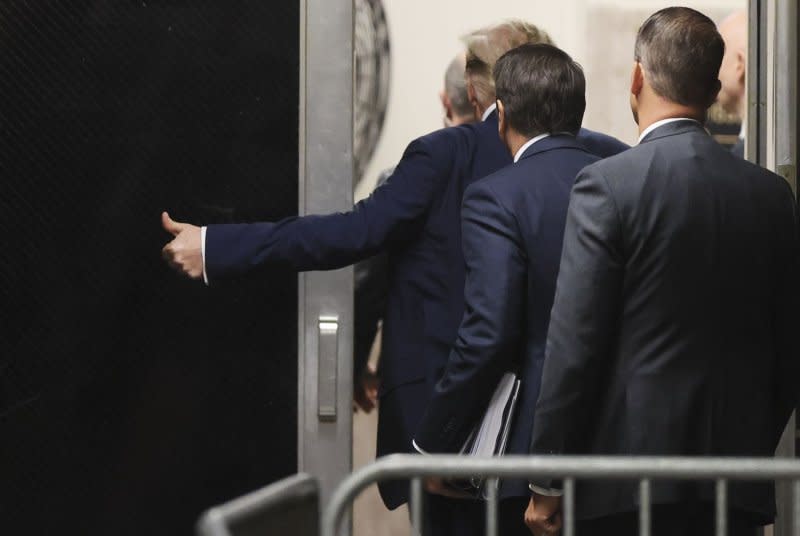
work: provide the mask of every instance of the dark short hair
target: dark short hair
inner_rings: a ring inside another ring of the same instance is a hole
[[[714,101],[719,89],[718,75],[724,52],[724,42],[712,20],[696,10],[684,7],[670,7],[656,12],[643,23],[638,32],[635,47],[635,60],[642,64],[651,86],[656,93],[673,102],[688,106],[709,107]]]
[[[580,129],[585,109],[585,78],[581,67],[565,52],[554,46],[546,44],[526,44],[511,50],[502,56],[495,65],[494,74],[497,99],[503,103],[506,120],[511,127],[524,136],[531,137],[544,133],[568,132],[575,135]]]

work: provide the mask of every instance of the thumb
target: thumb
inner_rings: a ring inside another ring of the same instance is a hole
[[[170,233],[174,236],[176,236],[184,229],[185,225],[174,221],[170,217],[168,213],[165,210],[162,214],[162,225],[165,230]]]

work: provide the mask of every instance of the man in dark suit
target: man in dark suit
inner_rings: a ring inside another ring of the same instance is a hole
[[[719,89],[718,73],[724,47],[711,19],[689,8],[669,8],[653,14],[638,31],[631,89],[632,108],[641,133],[639,146],[582,170],[572,192],[530,451],[535,454],[770,456],[797,401],[799,304],[797,275],[800,271],[797,208],[790,186],[780,177],[736,157],[713,141],[701,125]],[[581,534],[637,534],[637,483],[622,481],[578,481],[575,509]],[[654,534],[711,534],[713,529],[713,483],[657,482],[652,485]],[[772,483],[736,483],[730,485],[729,535],[755,534],[757,525],[769,523],[776,515]],[[559,481],[531,481],[532,496],[525,519],[534,535],[554,534],[560,523]]]
[[[363,412],[369,412],[376,406],[375,386],[379,385],[379,378],[368,362],[378,330],[379,323],[383,318],[388,290],[388,263],[386,251],[354,265],[354,334],[353,349],[354,401]],[[443,87],[439,94],[443,111],[443,122],[445,127],[474,123],[477,119],[467,91],[465,75],[466,52],[460,52],[451,60],[445,72]],[[382,186],[394,172],[393,168],[382,171],[377,181],[376,187]]]
[[[581,68],[566,53],[548,44],[520,46],[501,57],[494,70],[500,135],[516,163],[472,184],[465,192],[462,210],[462,240],[466,263],[465,312],[444,375],[438,384],[415,435],[416,447],[425,452],[459,452],[470,430],[481,417],[503,373],[516,370],[522,383],[507,448],[508,454],[527,454],[544,358],[545,339],[554,295],[569,196],[576,175],[584,167],[599,160],[578,143],[574,136],[579,130],[585,108],[585,80]],[[500,534],[528,534],[522,517],[530,495],[525,479],[503,481],[500,492]],[[430,485],[435,489],[441,484],[433,480]]]
[[[471,103],[482,120],[474,124],[443,129],[417,139],[408,146],[393,175],[369,197],[345,213],[290,218],[274,223],[211,225],[202,228],[172,221],[165,212],[162,216],[164,227],[176,237],[164,247],[163,256],[174,268],[196,279],[202,277],[209,283],[243,275],[264,264],[282,265],[298,271],[341,268],[385,250],[389,255],[390,277],[383,331],[377,455],[411,451],[412,436],[432,389],[442,372],[463,311],[464,266],[461,251],[460,210],[464,189],[471,183],[507,165],[512,160],[499,138],[491,66],[506,50],[529,42],[550,42],[546,33],[523,21],[509,21],[475,32],[467,37],[467,82]],[[384,503],[392,510],[408,500],[408,484],[403,482],[386,482],[379,486]],[[627,146],[612,138],[584,130],[581,138],[611,154]],[[451,518],[466,529],[473,526],[461,507]],[[447,526],[448,515],[443,515],[441,526]],[[445,513],[447,505],[434,509]]]

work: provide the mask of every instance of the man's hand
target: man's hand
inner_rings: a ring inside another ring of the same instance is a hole
[[[380,380],[376,372],[373,367],[367,365],[359,378],[355,381],[353,398],[354,402],[354,410],[359,408],[366,413],[369,413],[376,407],[377,403]]]
[[[190,224],[174,222],[166,212],[162,212],[162,227],[174,236],[173,240],[164,246],[162,250],[162,256],[173,269],[193,279],[200,279],[203,274],[203,266],[201,238],[201,228]]]
[[[557,534],[561,528],[562,524],[561,507],[561,497],[555,497],[545,496],[533,493],[530,501],[524,515],[525,524],[534,536],[549,536]]]

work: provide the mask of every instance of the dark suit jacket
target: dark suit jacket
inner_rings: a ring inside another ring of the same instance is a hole
[[[386,251],[382,251],[374,256],[356,263],[354,267],[354,304],[353,365],[354,383],[359,381],[366,368],[378,329],[379,322],[383,319],[388,291],[388,255]],[[396,168],[392,167],[381,172],[376,183],[376,188],[382,186],[391,176]]]
[[[354,354],[353,358],[355,379],[358,380],[367,363],[379,322],[383,319],[388,291],[388,255],[384,252],[356,264],[355,269],[354,322]],[[629,146],[613,137],[586,129],[581,129],[577,140],[591,153],[603,158],[611,156],[629,148]],[[379,178],[378,187],[392,174],[387,169],[386,175]]]
[[[771,456],[797,398],[798,358],[798,223],[795,199],[785,180],[735,156],[712,140],[697,122],[681,121],[659,126],[636,148],[583,169],[571,195],[555,301],[551,316],[541,390],[535,415],[531,449],[535,453],[652,455]],[[579,482],[576,504],[578,518],[589,518],[636,509],[636,482]],[[775,514],[772,484],[731,483],[730,506],[769,519]],[[654,483],[652,491],[655,504],[714,499],[712,484]],[[534,484],[547,487],[554,484],[543,480]]]
[[[530,146],[517,163],[475,183],[466,190],[462,211],[462,240],[467,269],[465,290],[466,310],[443,377],[437,385],[415,437],[418,446],[427,452],[458,452],[471,428],[480,419],[502,374],[509,370],[520,370],[521,389],[507,450],[508,454],[527,454],[543,363],[547,328],[554,295],[569,196],[575,177],[582,168],[598,160],[570,135],[559,135],[543,139]],[[501,497],[530,495],[525,480],[503,482]]]
[[[496,113],[492,113],[485,122],[443,129],[414,140],[406,150],[393,175],[368,198],[359,202],[350,212],[289,218],[275,223],[212,225],[207,227],[205,253],[206,270],[210,282],[242,275],[263,264],[279,264],[299,271],[341,268],[382,251],[388,251],[388,288],[384,317],[379,415],[378,456],[400,452],[410,452],[412,435],[427,401],[429,395],[444,366],[463,311],[464,266],[461,251],[460,208],[464,190],[469,184],[511,163],[511,157],[498,138]],[[380,486],[384,501],[390,509],[407,501],[408,488],[406,484],[391,482]],[[427,389],[411,388],[388,395],[393,391],[418,382],[426,382]],[[608,145],[614,138],[588,133],[602,145]]]

